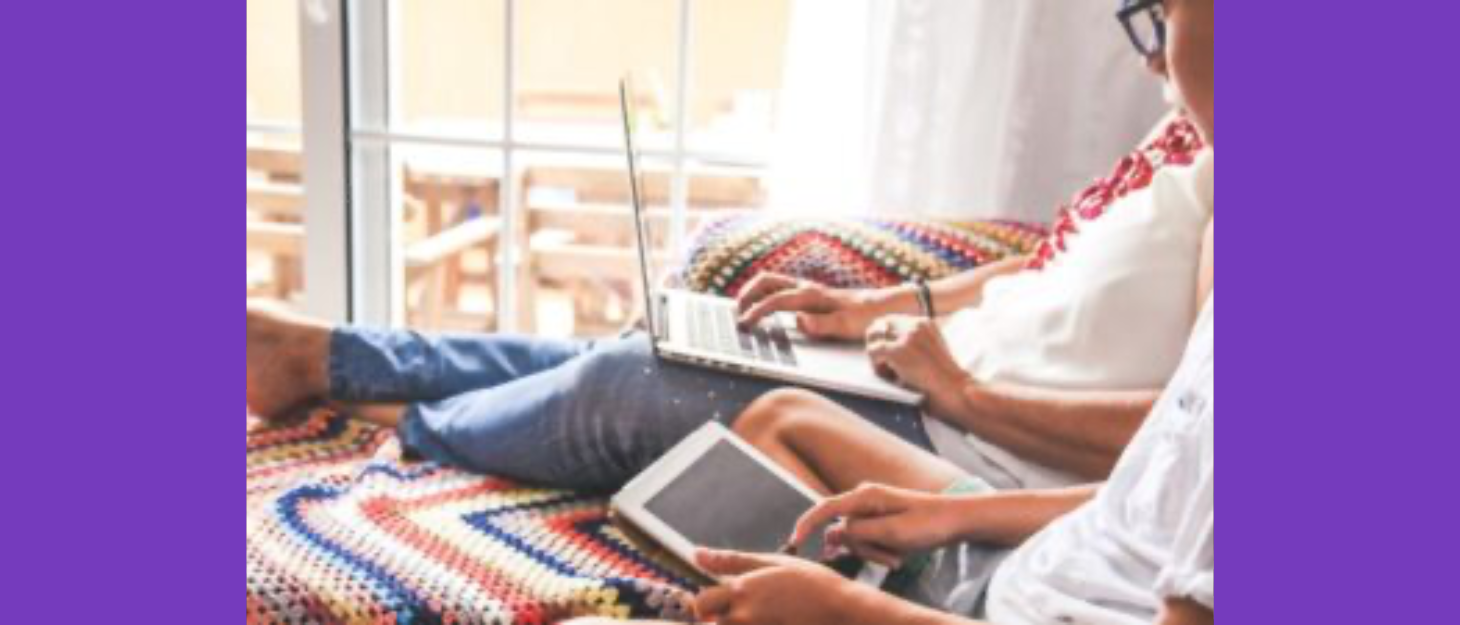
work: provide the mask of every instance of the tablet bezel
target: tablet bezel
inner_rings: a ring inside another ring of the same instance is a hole
[[[692,467],[696,461],[722,442],[728,442],[808,499],[813,507],[826,499],[807,486],[798,478],[718,422],[711,422],[695,432],[634,480],[611,501],[614,510],[644,534],[660,543],[668,551],[699,572],[720,582],[718,577],[702,570],[695,561],[696,546],[687,538],[647,508],[649,502]]]

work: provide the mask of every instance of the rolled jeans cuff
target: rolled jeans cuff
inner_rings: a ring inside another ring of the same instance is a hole
[[[464,466],[465,462],[437,437],[435,433],[425,424],[420,407],[416,405],[408,405],[396,430],[397,436],[405,453],[433,462],[446,465]]]

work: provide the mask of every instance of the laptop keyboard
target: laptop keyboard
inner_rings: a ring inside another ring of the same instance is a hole
[[[778,324],[764,324],[748,331],[741,331],[737,321],[737,310],[734,302],[693,298],[685,300],[689,307],[689,329],[690,345],[699,350],[772,364],[794,367],[798,365],[791,340],[786,330]]]

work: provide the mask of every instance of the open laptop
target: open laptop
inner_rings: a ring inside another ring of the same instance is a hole
[[[909,405],[921,404],[923,396],[878,377],[861,345],[813,341],[798,331],[793,315],[774,315],[756,328],[744,330],[738,324],[739,311],[734,300],[679,290],[656,288],[651,278],[649,248],[650,242],[635,139],[631,80],[625,78],[619,84],[636,235],[648,327],[656,355],[660,358],[831,391]]]

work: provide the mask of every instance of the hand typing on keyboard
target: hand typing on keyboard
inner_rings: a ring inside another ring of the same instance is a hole
[[[878,318],[891,312],[891,294],[879,291],[856,291],[830,288],[779,274],[767,273],[757,277],[742,290],[737,301],[740,324],[748,326],[755,325],[778,313],[793,313],[798,328],[808,336],[818,339],[855,342],[862,340],[868,327]]]
[[[715,353],[754,360],[772,365],[797,366],[795,351],[788,331],[779,318],[773,317],[749,327],[742,326],[737,318],[737,309],[732,301],[707,300],[694,300],[694,307],[690,315],[691,343],[695,348]]]

